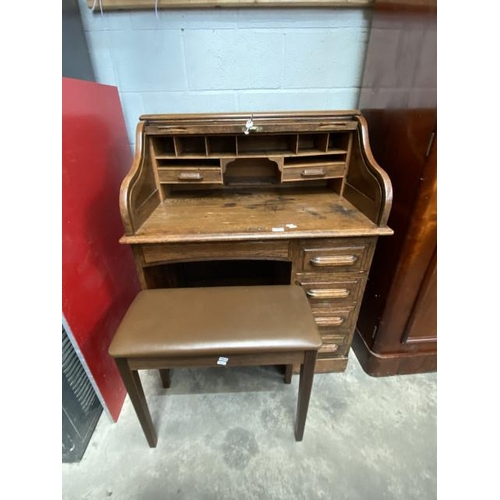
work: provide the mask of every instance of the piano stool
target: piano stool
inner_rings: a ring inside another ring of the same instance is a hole
[[[273,286],[241,286],[194,288],[150,289],[139,292],[124,317],[109,348],[109,353],[115,361],[150,447],[156,447],[157,438],[138,373],[142,369],[159,369],[163,388],[170,388],[170,368],[187,367],[286,365],[285,383],[290,383],[293,365],[300,365],[300,378],[295,430],[296,441],[302,441],[318,352],[322,342],[308,300],[302,287],[293,285]]]

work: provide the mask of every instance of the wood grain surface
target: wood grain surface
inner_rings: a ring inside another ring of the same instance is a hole
[[[208,241],[295,238],[316,236],[321,237],[375,235],[391,234],[392,230],[375,225],[348,202],[332,192],[324,192],[301,190],[290,190],[286,192],[275,190],[256,192],[242,190],[235,192],[224,191],[196,193],[192,196],[187,195],[168,198],[156,208],[134,235],[121,237],[121,243],[158,243],[182,241]],[[287,224],[297,226],[290,229]]]

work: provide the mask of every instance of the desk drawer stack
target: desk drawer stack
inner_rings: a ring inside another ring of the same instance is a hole
[[[306,293],[323,342],[318,355],[319,369],[338,371],[345,363],[354,333],[357,318],[376,241],[368,238],[339,238],[337,239],[308,240],[299,242],[299,252],[295,275],[295,283],[303,287]]]
[[[266,284],[295,284],[304,288],[323,341],[316,367],[316,371],[341,371],[345,369],[372,258],[378,237],[393,234],[387,224],[392,197],[390,180],[371,154],[365,120],[358,111],[333,112],[182,115],[149,115],[141,117],[137,128],[135,161],[121,186],[120,207],[125,233],[120,242],[132,246],[139,278],[143,289],[186,286],[179,274],[187,265],[208,266],[208,262],[239,261],[243,267],[260,260],[268,263],[261,268],[267,273],[276,264],[278,282],[269,279]],[[224,280],[218,276],[210,286],[220,285]],[[230,276],[231,284],[244,284]]]

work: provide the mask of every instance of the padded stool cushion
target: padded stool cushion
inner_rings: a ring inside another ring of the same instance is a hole
[[[316,350],[321,346],[321,339],[306,296],[301,287],[291,285],[277,286],[251,286],[156,289],[141,291],[134,300],[123,319],[109,348],[109,353],[114,357],[137,357],[223,355],[266,352]]]

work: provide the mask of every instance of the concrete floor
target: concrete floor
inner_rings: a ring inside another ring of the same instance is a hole
[[[103,413],[81,463],[62,465],[62,499],[67,500],[113,499],[122,500],[160,500],[167,499],[206,500],[233,499],[376,500],[380,499],[423,500],[436,499],[436,395],[437,377],[435,373],[381,378],[366,376],[352,351],[347,370],[340,374],[318,374],[315,378],[303,442],[295,443],[293,429],[299,375],[294,375],[291,385],[284,385],[276,367],[187,369],[172,371],[172,389],[162,390],[158,372],[140,372],[159,439],[157,449],[149,448],[127,396],[118,424],[114,424]]]

